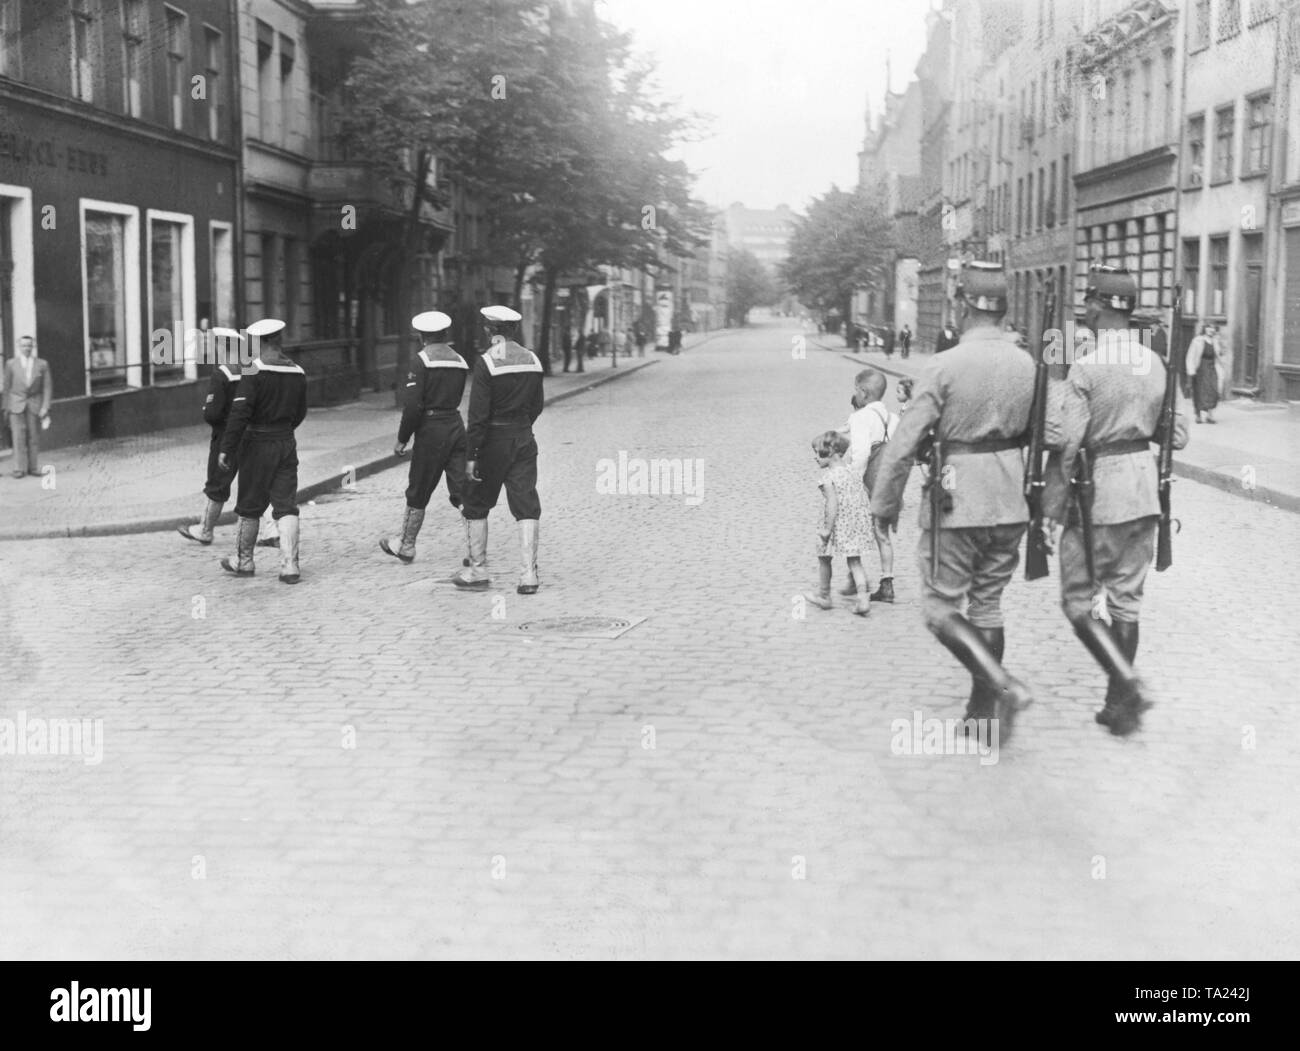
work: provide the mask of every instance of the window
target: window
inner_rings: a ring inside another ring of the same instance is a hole
[[[1272,18],[1274,13],[1273,6],[1273,0],[1249,0],[1248,26],[1253,27]]]
[[[143,116],[146,26],[144,4],[143,0],[123,0],[122,11],[123,55],[123,110],[127,116],[139,118]]]
[[[1152,134],[1152,129],[1154,117],[1152,112],[1153,104],[1153,65],[1151,59],[1142,61],[1141,70],[1141,100],[1139,153],[1152,148],[1155,144]]]
[[[1070,154],[1065,154],[1062,160],[1061,171],[1061,199],[1059,216],[1061,225],[1067,225],[1069,221],[1070,208],[1069,208],[1071,184],[1070,167]]]
[[[211,258],[210,262],[211,288],[211,326],[235,327],[233,232],[231,224],[210,222]]]
[[[273,111],[275,80],[272,67],[272,60],[274,49],[274,33],[270,26],[260,20],[256,22],[257,41],[258,71],[258,138],[264,142],[270,142],[273,134]]]
[[[293,144],[291,138],[299,122],[294,119],[295,94],[292,85],[292,76],[296,55],[295,41],[281,34],[279,40],[280,55],[279,72],[279,81],[281,116],[281,131],[280,144],[286,148],[292,148]]]
[[[1176,117],[1176,108],[1180,100],[1174,90],[1174,61],[1173,48],[1163,50],[1164,83],[1163,106],[1164,121],[1163,134],[1165,141],[1172,141],[1175,136],[1176,121],[1181,118]]]
[[[1269,166],[1271,142],[1271,95],[1265,94],[1247,100],[1247,121],[1244,164],[1246,173],[1261,173],[1267,171]]]
[[[155,218],[156,213],[150,213],[148,254],[150,346],[161,331],[171,332],[174,357],[161,363],[155,362],[152,369],[153,379],[177,378],[184,374],[186,366],[194,357],[194,347],[187,344],[187,333],[193,328],[192,309],[187,309],[187,292],[192,300],[193,290],[193,257],[190,219],[186,216]]]
[[[1188,119],[1188,131],[1187,160],[1188,168],[1185,183],[1186,189],[1203,186],[1205,171],[1205,115],[1199,115]]]
[[[1048,77],[1048,72],[1044,69],[1041,79],[1041,86],[1040,123],[1039,121],[1040,130],[1045,133],[1049,122],[1048,115],[1048,100],[1049,96],[1048,89],[1049,82]]]
[[[281,317],[283,308],[283,268],[278,254],[279,240],[274,234],[264,233],[260,235],[261,253],[261,278],[262,312],[263,316]]]
[[[1234,172],[1233,139],[1235,127],[1235,106],[1229,105],[1215,111],[1215,133],[1212,182],[1218,183],[1232,180]]]
[[[1209,314],[1221,317],[1226,316],[1226,303],[1228,259],[1228,237],[1210,237],[1210,283],[1207,307]]]
[[[1220,13],[1218,31],[1218,39],[1223,40],[1239,34],[1241,27],[1240,0],[1219,0],[1220,8]]]
[[[15,78],[21,77],[21,64],[19,0],[0,0],[0,76]]]
[[[169,111],[172,130],[184,131],[184,105],[187,94],[186,63],[187,53],[187,21],[185,15],[170,8],[165,8],[166,22],[167,67],[168,87],[170,100]]]
[[[1044,175],[1044,168],[1038,169],[1038,183],[1037,202],[1036,229],[1041,230],[1044,225],[1045,180]]]
[[[1016,197],[1015,204],[1015,232],[1017,236],[1023,234],[1023,213],[1024,191],[1024,179],[1022,177],[1017,179]]]
[[[1061,78],[1061,63],[1059,59],[1054,62],[1052,83],[1053,87],[1053,100],[1052,104],[1054,121],[1059,123],[1061,119],[1063,97],[1062,92],[1063,88]]]
[[[1198,50],[1208,47],[1210,42],[1210,29],[1211,7],[1210,0],[1195,0],[1192,45],[1192,50]]]
[[[282,310],[280,316],[286,323],[286,340],[299,338],[297,310],[301,279],[299,260],[298,242],[291,238],[282,238],[282,252],[284,275]]]
[[[1198,316],[1198,294],[1200,275],[1200,243],[1196,238],[1183,241],[1183,287],[1181,309],[1183,316]]]
[[[222,136],[223,107],[222,102],[221,74],[223,66],[223,36],[219,31],[209,27],[205,27],[206,80],[205,91],[208,115],[207,130],[210,141],[220,141]]]
[[[1026,176],[1026,215],[1024,231],[1027,234],[1032,233],[1034,224],[1034,177],[1032,172]]]
[[[1050,166],[1050,178],[1047,195],[1045,225],[1049,227],[1055,226],[1057,221],[1056,210],[1057,164],[1053,161]]]
[[[1123,144],[1123,151],[1121,156],[1130,156],[1135,152],[1133,147],[1135,122],[1132,110],[1134,95],[1133,75],[1131,70],[1124,70],[1122,82],[1122,118],[1121,140]]]
[[[138,211],[134,207],[82,200],[83,289],[84,309],[83,316],[88,387],[87,393],[129,386],[140,386]]]
[[[72,96],[79,100],[92,103],[95,99],[95,85],[99,56],[98,39],[99,29],[99,0],[71,0],[72,64]]]

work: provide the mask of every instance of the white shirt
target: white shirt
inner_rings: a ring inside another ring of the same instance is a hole
[[[888,412],[882,401],[876,401],[851,414],[847,425],[850,441],[848,459],[855,474],[860,478],[865,470],[872,447],[886,438],[886,425],[888,429],[888,436],[892,438],[900,422],[898,415]]]

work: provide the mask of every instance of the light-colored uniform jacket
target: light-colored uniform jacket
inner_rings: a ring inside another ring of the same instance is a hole
[[[1062,451],[1052,456],[1047,470],[1044,509],[1049,517],[1064,521],[1068,504],[1068,482],[1080,447],[1092,448],[1115,442],[1155,438],[1165,386],[1166,368],[1158,356],[1125,331],[1106,333],[1105,350],[1091,352],[1074,361],[1066,380],[1051,384],[1045,428],[1045,445]],[[1159,514],[1157,461],[1151,450],[1093,458],[1094,499],[1092,520],[1095,525],[1117,524]],[[1187,415],[1176,410],[1174,448],[1181,449],[1188,443]]]
[[[1022,436],[1027,430],[1033,394],[1034,366],[1028,354],[1015,343],[1016,336],[991,325],[968,329],[954,348],[933,359],[916,382],[910,404],[884,454],[871,509],[878,518],[895,519],[915,456],[928,430],[936,424],[939,441],[973,442]],[[952,469],[952,510],[940,522],[943,529],[1023,523],[1029,518],[1023,491],[1023,451],[1017,447],[995,452],[956,456],[946,462]],[[921,501],[921,526],[929,527],[929,507]]]

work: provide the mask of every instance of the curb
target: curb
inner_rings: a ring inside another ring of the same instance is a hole
[[[7,531],[0,534],[0,543],[20,540],[104,537],[173,530],[196,523],[194,513],[178,516],[125,520],[86,526]],[[648,359],[645,364],[623,371],[613,368],[578,387],[558,393],[544,400],[545,407],[589,391],[613,380],[632,375],[661,362]],[[390,452],[383,456],[352,467],[352,475],[358,480],[410,461],[409,456],[399,457]],[[296,501],[304,503],[328,492],[341,488],[345,475],[341,473],[299,488]],[[222,526],[234,524],[238,516],[232,511],[225,511],[215,524]]]
[[[1290,513],[1300,513],[1300,495],[1264,486],[1247,489],[1240,484],[1240,478],[1217,469],[1181,461],[1175,455],[1174,466],[1174,477],[1195,481],[1236,496]],[[822,349],[839,355],[846,360],[860,362],[864,360],[861,356],[845,352],[839,348],[832,348],[814,340],[810,342]],[[895,377],[914,378],[911,374],[883,365],[871,364],[870,367]]]

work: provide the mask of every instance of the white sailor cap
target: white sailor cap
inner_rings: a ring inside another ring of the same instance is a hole
[[[494,322],[516,322],[521,320],[522,315],[511,308],[501,305],[492,305],[480,309],[480,313],[488,320]]]
[[[426,311],[413,317],[411,323],[413,328],[417,331],[425,333],[432,333],[442,331],[452,326],[452,317],[440,311]]]
[[[247,327],[247,332],[250,336],[259,337],[265,337],[277,334],[286,327],[286,323],[280,319],[267,318],[255,322]]]
[[[226,327],[213,327],[210,331],[214,337],[223,338],[231,338],[243,341],[243,335],[237,330]]]

